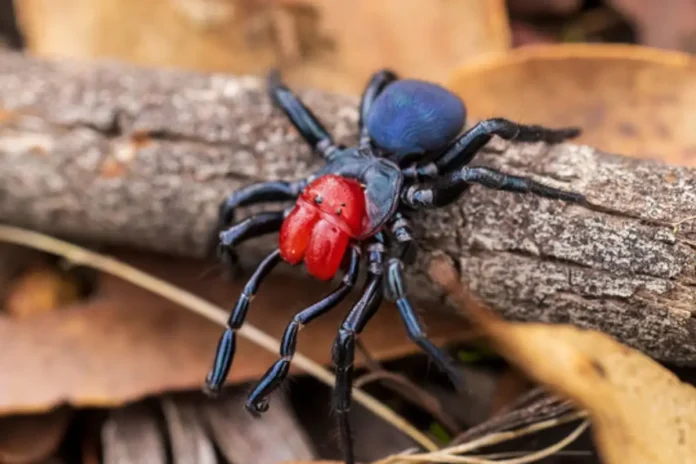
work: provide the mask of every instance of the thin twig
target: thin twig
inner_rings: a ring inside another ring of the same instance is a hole
[[[458,434],[461,429],[453,418],[445,412],[440,401],[432,394],[409,379],[404,375],[388,371],[383,367],[381,363],[373,358],[362,342],[358,340],[356,343],[356,347],[363,357],[366,366],[369,372],[357,378],[354,382],[354,387],[364,388],[365,385],[371,382],[378,381],[382,382],[385,387],[390,389],[401,396],[408,401],[425,410],[446,428],[449,433]]]
[[[687,217],[680,220],[676,222],[671,224],[672,226],[676,228],[680,225],[693,220],[696,220],[696,215],[692,215],[692,216]]]
[[[504,452],[476,455],[469,455],[472,457],[491,460],[507,458],[512,458],[525,456],[530,453],[527,451],[510,451]],[[553,455],[558,456],[588,456],[592,455],[592,451],[586,450],[559,450]]]
[[[579,426],[563,439],[553,445],[538,451],[531,453],[519,458],[508,460],[491,461],[499,464],[525,464],[541,460],[557,453],[577,439],[588,427],[590,423],[586,418]]]
[[[405,376],[382,369],[377,371],[367,373],[359,377],[354,383],[355,387],[362,388],[369,383],[377,381],[382,383],[385,387],[400,395],[409,402],[425,410],[436,420],[442,424],[449,433],[457,434],[461,429],[453,418],[445,413],[439,400],[432,394],[417,385]]]
[[[222,326],[226,325],[228,314],[221,308],[167,282],[110,257],[91,251],[79,246],[33,231],[6,225],[0,225],[0,241],[16,244],[36,249],[62,257],[74,263],[94,268],[122,279],[161,296],[186,308]],[[437,450],[438,446],[404,419],[380,402],[360,389],[353,388],[353,398],[360,404],[407,435],[429,451]],[[245,324],[237,333],[242,337],[273,353],[277,353],[279,349],[279,341],[251,324]],[[300,353],[296,353],[294,357],[295,365],[329,386],[334,386],[334,375],[317,363]]]
[[[554,396],[547,395],[528,405],[502,413],[497,414],[486,421],[467,430],[463,433],[453,439],[449,446],[465,443],[481,436],[485,436],[495,432],[500,432],[532,423],[557,417],[571,412],[574,408],[571,402]],[[544,392],[541,388],[539,391]]]

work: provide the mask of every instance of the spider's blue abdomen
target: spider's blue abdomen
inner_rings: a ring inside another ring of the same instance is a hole
[[[387,86],[374,103],[366,122],[369,133],[377,145],[399,156],[429,152],[442,148],[454,139],[464,126],[466,115],[464,104],[459,97],[441,86],[424,81],[403,79]]]

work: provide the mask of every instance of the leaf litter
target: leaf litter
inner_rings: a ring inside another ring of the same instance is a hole
[[[503,357],[535,380],[587,410],[592,424],[593,436],[605,464],[670,464],[677,463],[686,464],[696,462],[696,388],[679,380],[675,374],[647,356],[620,343],[604,333],[563,324],[520,323],[506,322],[463,289],[455,270],[448,260],[441,258],[432,262],[430,272],[435,281],[440,283],[461,311]]]

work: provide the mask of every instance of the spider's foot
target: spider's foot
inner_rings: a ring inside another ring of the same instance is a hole
[[[266,412],[269,408],[269,404],[268,399],[264,398],[259,400],[254,401],[248,400],[245,404],[246,409],[252,416],[256,417],[260,417],[260,415]]]
[[[210,380],[211,375],[209,374],[202,388],[202,392],[207,396],[211,398],[218,398],[221,389],[217,386],[212,384]]]
[[[290,363],[290,355],[279,360],[270,367],[251,392],[248,397],[245,406],[252,415],[257,416],[267,411],[269,407],[269,395],[278,388],[289,373]]]
[[[234,276],[240,271],[240,264],[239,255],[230,247],[220,242],[217,247],[217,258],[223,267],[231,271]]]
[[[577,127],[568,127],[551,131],[548,135],[547,142],[552,144],[556,143],[560,143],[564,141],[578,137],[582,132],[581,128]]]

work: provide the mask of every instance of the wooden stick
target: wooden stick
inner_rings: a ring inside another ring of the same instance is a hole
[[[279,111],[272,109],[261,79],[131,67],[122,64],[43,61],[12,54],[0,54],[0,221],[102,245],[117,244],[203,258],[221,199],[239,186],[262,180],[302,178],[320,165]],[[569,322],[604,330],[620,340],[663,360],[686,364],[696,363],[696,332],[692,309],[695,298],[696,170],[610,155],[583,146],[510,143],[495,140],[475,162],[583,193],[603,211],[474,186],[455,206],[418,215],[416,233],[421,247],[418,262],[409,269],[410,292],[422,308],[444,308],[443,296],[426,276],[427,263],[435,255],[447,254],[459,267],[462,278],[483,300],[509,318],[534,321]],[[357,120],[357,99],[306,90],[300,94],[342,143],[354,143]],[[273,236],[243,245],[242,255],[254,261],[273,245]]]

